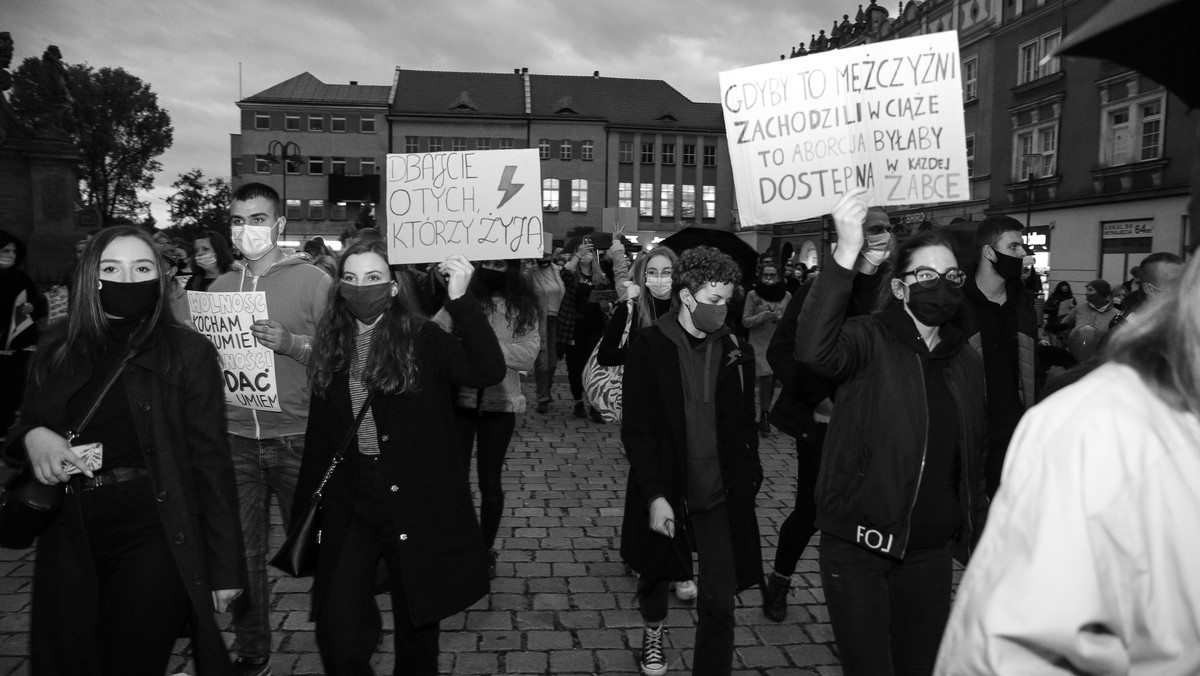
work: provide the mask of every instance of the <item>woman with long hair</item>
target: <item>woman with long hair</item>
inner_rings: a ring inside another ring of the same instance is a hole
[[[768,416],[774,392],[776,377],[766,358],[767,348],[791,296],[778,274],[778,269],[772,262],[762,266],[753,288],[747,295],[741,321],[749,333],[749,341],[754,347],[756,358],[756,373],[759,395],[759,430],[764,436],[770,432]]]
[[[151,238],[139,228],[120,226],[101,230],[88,245],[76,270],[69,317],[47,336],[33,360],[30,386],[19,424],[9,434],[5,454],[9,461],[28,462],[38,482],[66,485],[65,501],[58,517],[37,542],[30,649],[33,674],[163,674],[177,638],[189,620],[194,632],[193,651],[200,674],[233,673],[213,612],[222,612],[247,583],[233,469],[225,428],[224,387],[216,350],[206,338],[177,324],[169,306],[169,287],[174,285]],[[71,447],[98,444],[99,468],[91,471]]]
[[[616,304],[601,340],[597,354],[597,362],[604,366],[619,366],[624,364],[628,347],[639,332],[670,312],[672,305],[672,273],[679,256],[668,247],[660,246],[640,255],[632,266],[630,275],[632,284],[629,288],[630,300]],[[626,323],[630,324],[629,336],[624,346],[620,344]]]
[[[893,250],[883,288],[887,301],[875,314],[846,319],[867,213],[863,187],[846,192],[832,211],[839,242],[832,261],[814,283],[799,316],[795,352],[798,359],[820,377],[837,384],[836,401],[829,421],[816,490],[817,512],[815,524],[821,531],[819,563],[829,615],[846,676],[931,673],[950,606],[954,550],[969,547],[980,530],[986,503],[982,469],[986,420],[982,360],[950,321],[959,310],[966,273],[959,268],[950,236],[933,228],[911,236]]]
[[[327,674],[371,673],[370,662],[383,628],[375,598],[377,565],[382,556],[388,571],[394,623],[395,674],[435,674],[438,670],[439,621],[466,608],[488,593],[488,556],[474,511],[465,460],[445,436],[454,424],[452,400],[458,387],[485,388],[500,382],[505,375],[504,356],[477,298],[467,292],[473,268],[465,258],[454,255],[437,267],[449,277],[446,310],[455,323],[453,335],[426,319],[419,309],[408,274],[394,274],[388,266],[386,241],[380,236],[359,236],[349,242],[341,258],[325,316],[318,327],[309,364],[312,394],[305,447],[291,523],[301,523],[315,491],[344,438],[351,434],[345,457],[324,488],[320,515],[321,541],[311,599],[317,643]],[[356,431],[352,425],[364,406],[368,406]]]
[[[489,550],[489,576],[494,577],[498,553],[494,547],[504,503],[501,475],[509,444],[515,429],[516,416],[526,410],[519,372],[532,369],[540,346],[536,298],[518,260],[490,260],[477,263],[468,291],[481,305],[498,340],[505,359],[506,373],[502,382],[487,388],[459,387],[456,396],[455,419],[463,456],[469,468],[472,450],[476,449],[476,468],[480,497],[480,520],[485,543]],[[451,315],[443,308],[434,319],[448,330],[453,330]]]
[[[204,231],[193,239],[195,270],[185,286],[185,290],[202,291],[207,291],[212,282],[232,268],[234,261],[230,245],[222,235],[213,231]]]
[[[593,292],[613,288],[613,281],[603,270],[594,245],[585,237],[564,267],[563,273],[565,290],[558,314],[556,339],[559,353],[564,355],[567,367],[569,388],[575,403],[573,413],[576,418],[589,418],[588,407],[584,401],[583,370],[592,351],[602,336],[605,326],[605,315]],[[597,422],[603,422],[598,413],[593,410],[590,417]]]

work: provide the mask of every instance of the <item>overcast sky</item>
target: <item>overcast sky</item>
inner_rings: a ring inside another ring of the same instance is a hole
[[[39,57],[49,43],[59,45],[66,62],[122,68],[149,83],[172,118],[175,144],[160,158],[163,166],[149,200],[160,225],[168,225],[164,199],[177,175],[198,166],[208,176],[229,176],[229,134],[239,131],[236,102],[305,71],[328,83],[391,84],[394,68],[505,73],[522,66],[540,74],[587,75],[598,69],[603,76],[662,79],[696,102],[718,100],[717,72],[773,60],[813,33],[832,25],[834,13],[856,13],[858,4],[783,0],[753,0],[743,3],[715,0],[481,0],[466,3],[450,0],[348,0],[341,2],[246,2],[190,0],[3,0],[0,31],[10,31],[15,42],[14,68],[27,56]]]

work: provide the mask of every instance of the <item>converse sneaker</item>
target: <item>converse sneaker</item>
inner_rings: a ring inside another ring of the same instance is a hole
[[[661,624],[656,629],[649,626],[644,626],[642,650],[640,665],[641,673],[647,676],[661,676],[667,673],[667,665],[663,645],[663,637],[664,631]]]
[[[269,657],[257,660],[245,657],[238,657],[234,663],[236,673],[240,676],[272,676],[271,662]]]
[[[764,616],[776,622],[781,622],[787,618],[787,601],[791,580],[790,576],[786,577],[773,572],[768,575],[762,588],[763,606]]]
[[[698,595],[698,588],[696,583],[692,580],[674,582],[674,591],[677,598],[681,601],[691,601],[696,599]]]

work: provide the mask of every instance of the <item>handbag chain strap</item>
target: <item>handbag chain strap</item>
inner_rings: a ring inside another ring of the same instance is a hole
[[[319,503],[325,486],[335,469],[342,461],[351,440],[355,435],[375,396],[375,391],[371,390],[368,394],[353,424],[347,432],[322,479],[312,497],[313,503]]]
[[[68,446],[80,435],[95,413],[103,400],[128,363],[136,352],[136,346],[130,346],[120,361],[111,372],[87,411],[79,423],[66,433],[66,438]]]

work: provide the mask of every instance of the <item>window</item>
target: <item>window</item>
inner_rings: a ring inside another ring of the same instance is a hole
[[[429,152],[443,152],[443,139],[440,137],[430,137],[428,142],[428,146]]]
[[[681,185],[681,192],[680,215],[683,220],[693,220],[695,217],[695,204],[696,194],[694,185]]]
[[[377,166],[375,160],[372,158],[362,158],[360,161],[360,171],[361,175],[366,176],[377,174]]]
[[[510,138],[501,138],[499,141],[499,149],[505,150],[510,149],[514,149],[514,139]]]
[[[337,221],[342,221],[347,220],[346,213],[346,202],[338,202],[332,205],[330,220]]]
[[[309,126],[308,130],[311,132],[320,132],[324,131],[324,117],[319,115],[312,115],[310,114],[308,118]]]
[[[977,100],[978,96],[978,61],[977,57],[972,57],[963,61],[962,66],[962,79],[964,90],[964,102],[969,102]]]
[[[584,140],[581,145],[581,159],[584,161],[592,161],[594,158],[594,142],[590,140]]]
[[[268,113],[255,113],[254,120],[254,130],[271,130],[270,117]]]
[[[255,173],[263,174],[267,174],[271,173],[270,163],[263,155],[255,155]]]
[[[588,208],[588,181],[585,179],[576,179],[571,181],[571,188],[572,192],[571,201],[571,212],[586,212]]]
[[[415,136],[405,136],[405,153],[415,153],[419,152],[419,137]]]
[[[715,218],[716,208],[716,197],[715,186],[707,185],[702,185],[703,218],[710,219]]]
[[[376,129],[376,121],[374,115],[360,115],[360,133],[374,133]]]
[[[550,141],[547,139],[539,139],[538,145],[539,153],[539,158],[542,160],[546,160],[550,159]]]
[[[467,142],[465,137],[454,137],[452,140],[452,151],[467,151]]]
[[[544,211],[559,211],[559,183],[558,179],[548,178],[542,180],[542,198]]]
[[[643,142],[641,145],[641,164],[654,164],[654,142]]]
[[[286,199],[285,214],[288,219],[298,219],[302,218],[302,209],[301,200],[297,199]]]
[[[619,144],[619,163],[633,163],[632,146],[632,142],[622,141]]]
[[[703,151],[703,165],[706,167],[716,167],[716,146],[709,145],[705,145]]]
[[[1150,96],[1137,99],[1126,99],[1104,108],[1102,120],[1101,162],[1103,166],[1119,166],[1133,162],[1160,159],[1163,149],[1163,109],[1164,99],[1161,91]]]
[[[476,141],[476,150],[491,150],[491,138],[477,138]]]
[[[675,165],[675,144],[668,144],[664,143],[662,147],[662,164],[667,165]]]
[[[652,183],[640,183],[639,208],[639,216],[644,217],[653,217],[653,212],[654,192]]]
[[[312,175],[320,175],[324,173],[324,161],[323,157],[310,157],[308,160],[308,173]]]
[[[286,167],[285,171],[290,174],[300,174],[300,162],[297,160],[288,159],[283,161],[283,166]]]
[[[1053,176],[1056,170],[1057,132],[1057,120],[1048,124],[1017,131],[1014,158],[1014,175],[1017,180],[1027,180],[1031,174],[1036,178],[1042,178]],[[1029,156],[1042,155],[1040,160]]]
[[[332,132],[347,132],[347,126],[346,117],[343,115],[332,115],[330,122],[330,128]]]
[[[623,208],[628,208],[632,207],[632,182],[620,182],[618,185],[618,207]]]
[[[672,184],[664,184],[660,186],[660,216],[664,218],[674,218],[674,189],[676,187]]]
[[[686,166],[694,166],[696,161],[696,148],[695,144],[683,144],[683,152],[682,163]]]
[[[572,160],[573,148],[570,141],[565,140],[561,142],[560,149],[560,154],[559,156],[560,160]]]
[[[330,173],[334,175],[346,175],[346,159],[343,157],[333,157],[331,160]]]
[[[285,131],[300,131],[300,114],[285,114]]]
[[[974,175],[975,153],[975,134],[966,134],[967,175],[970,177]]]
[[[1048,60],[1045,64],[1041,64],[1041,59],[1051,53],[1058,45],[1061,40],[1061,30],[1056,30],[1019,46],[1018,84],[1024,84],[1060,71],[1060,60],[1057,56]]]
[[[309,200],[308,217],[309,220],[324,220],[324,200]]]

